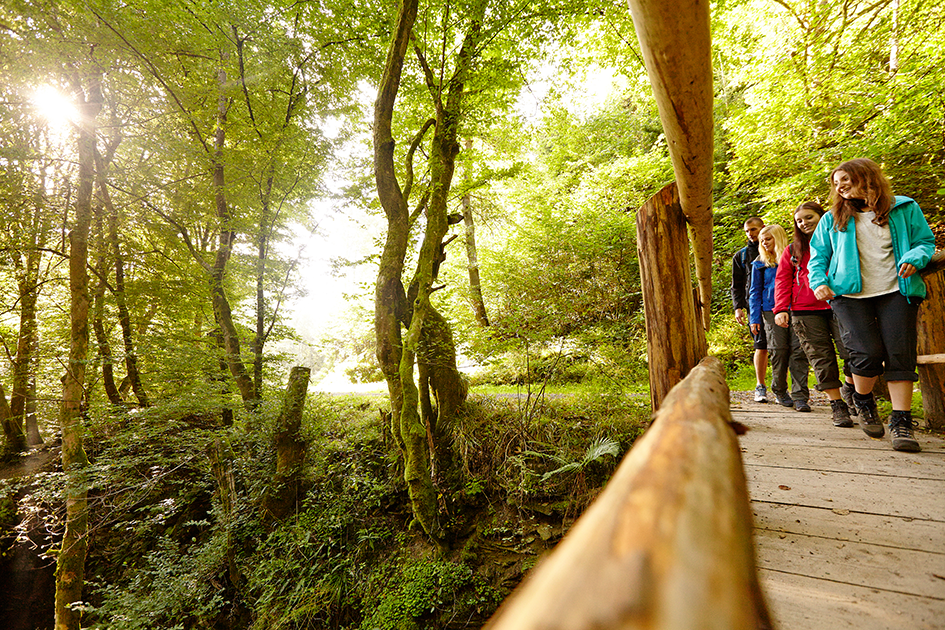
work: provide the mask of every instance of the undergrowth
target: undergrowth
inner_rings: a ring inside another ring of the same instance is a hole
[[[260,503],[271,483],[275,463],[272,429],[279,404],[273,399],[253,413],[237,410],[231,423],[216,410],[190,404],[186,410],[158,405],[141,412],[93,410],[87,441],[91,463],[90,528],[84,627],[120,630],[151,628],[239,628],[436,629],[480,627],[541,555],[549,551],[606,482],[620,458],[648,423],[648,402],[644,396],[628,395],[605,382],[566,397],[472,395],[459,419],[450,428],[434,476],[442,522],[449,536],[444,552],[411,526],[412,516],[403,480],[402,462],[385,420],[386,400],[379,398],[309,396],[300,433],[308,445],[302,494],[295,513],[274,525],[261,519]],[[62,473],[52,472],[30,494],[35,505],[57,506]],[[231,505],[222,504],[210,454],[222,457],[236,493]],[[53,554],[63,515],[57,507],[45,519],[52,536],[44,553]]]

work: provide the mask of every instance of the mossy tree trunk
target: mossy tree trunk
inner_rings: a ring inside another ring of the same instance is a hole
[[[432,539],[439,541],[445,535],[438,521],[438,506],[430,468],[436,424],[444,422],[464,400],[466,391],[455,364],[455,352],[448,323],[436,311],[430,300],[443,251],[443,241],[448,228],[447,203],[458,151],[457,130],[466,79],[477,43],[486,2],[478,3],[479,15],[473,17],[456,62],[456,70],[445,83],[437,82],[418,43],[414,49],[424,71],[436,113],[416,135],[406,155],[405,181],[402,189],[394,167],[394,142],[391,125],[395,102],[418,5],[417,0],[404,0],[399,12],[375,106],[374,144],[376,181],[379,196],[388,220],[388,233],[381,259],[375,297],[375,327],[378,360],[387,381],[392,403],[391,428],[404,455],[405,477],[415,519]],[[415,151],[432,125],[434,131],[430,146],[429,181],[412,218],[407,205],[413,185],[412,159]],[[404,264],[412,221],[422,213],[427,223],[409,296],[405,294],[403,282]],[[435,412],[429,400],[431,392],[438,404]],[[414,377],[420,357],[420,382]]]
[[[88,489],[87,474],[88,460],[84,450],[82,423],[85,374],[89,341],[89,297],[87,268],[88,258],[88,239],[92,215],[92,199],[95,176],[94,158],[96,130],[96,118],[102,107],[101,72],[97,71],[87,78],[86,90],[78,73],[71,78],[72,88],[80,104],[80,119],[78,123],[78,140],[79,182],[76,197],[74,226],[69,235],[69,257],[71,337],[68,368],[63,378],[63,392],[59,418],[62,435],[62,466],[66,476],[66,518],[61,549],[58,555],[56,573],[55,630],[79,630],[82,612],[74,605],[82,599],[88,528]]]
[[[3,459],[9,457],[25,449],[27,445],[26,441],[26,437],[21,423],[17,423],[12,415],[2,384],[0,382],[0,424],[3,430],[5,439],[2,454]]]
[[[308,367],[295,366],[291,370],[277,423],[275,435],[275,446],[277,462],[270,491],[264,503],[268,518],[278,521],[284,518],[296,509],[301,485],[301,476],[306,454],[306,444],[300,435],[301,423],[311,371]]]
[[[50,219],[45,203],[45,195],[41,194],[30,212],[24,212],[20,219],[23,228],[18,230],[24,246],[21,254],[11,256],[18,289],[19,315],[19,327],[16,354],[11,363],[13,378],[9,404],[11,419],[21,433],[26,426],[27,443],[34,445],[43,443],[36,424],[27,422],[27,408],[29,404],[34,378],[38,337],[37,329],[37,304],[43,282],[41,275],[42,252],[45,248]]]

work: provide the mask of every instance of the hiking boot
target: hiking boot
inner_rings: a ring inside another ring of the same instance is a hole
[[[913,429],[917,427],[918,423],[912,419],[911,414],[895,411],[889,416],[889,430],[892,443],[893,449],[898,451],[913,452],[918,452],[922,449],[913,434]]]
[[[847,403],[841,399],[830,401],[832,412],[833,425],[837,427],[852,427],[853,423]]]
[[[860,395],[856,393],[855,398],[856,405],[859,413],[859,423],[862,430],[869,436],[875,438],[881,438],[884,434],[884,429],[883,424],[879,417],[875,399],[870,395],[865,395],[866,400],[862,400]]]
[[[857,410],[854,401],[853,396],[855,389],[854,385],[845,381],[840,388],[840,394],[842,399],[846,404],[851,416],[857,416]]]
[[[808,413],[806,412],[811,412],[811,408],[807,400],[800,400],[792,402],[796,411],[801,412]]]
[[[784,394],[785,395],[776,394],[777,402],[781,405],[785,407],[793,407],[795,403],[788,395]]]
[[[754,394],[754,402],[765,403],[767,402],[767,392],[765,384],[758,384],[755,389]]]

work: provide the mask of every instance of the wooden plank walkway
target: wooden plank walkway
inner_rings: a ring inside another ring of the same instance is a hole
[[[858,630],[945,630],[945,440],[920,430],[916,435],[924,451],[912,454],[892,451],[888,437],[881,440],[868,438],[857,426],[847,429],[833,428],[825,398],[816,400],[813,413],[799,413],[772,403],[732,403],[733,418],[750,429],[740,440],[755,522],[755,543],[762,586],[778,630],[837,630],[854,627]]]

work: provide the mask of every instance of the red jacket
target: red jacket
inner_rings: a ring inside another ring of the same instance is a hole
[[[788,245],[782,254],[778,265],[775,283],[775,303],[773,311],[775,314],[787,311],[806,311],[829,310],[830,308],[827,302],[816,298],[809,284],[807,264],[810,258],[809,250],[803,254],[800,264],[796,268],[792,261],[792,245]]]

